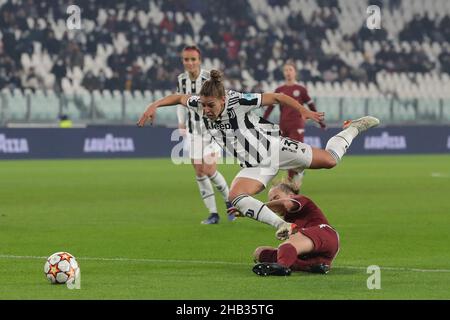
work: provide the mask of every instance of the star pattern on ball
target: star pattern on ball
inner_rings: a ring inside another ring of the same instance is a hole
[[[60,271],[57,265],[57,264],[52,265],[51,263],[48,273],[49,274],[50,274],[54,276],[56,279],[56,276]]]
[[[70,279],[74,278],[75,274],[75,269],[71,267],[69,271],[67,273],[66,271],[66,275],[68,276],[68,279]]]
[[[65,260],[69,262],[70,264],[71,257],[72,259],[71,255],[70,255],[66,253],[61,253],[63,254],[58,254],[59,258],[60,256],[60,261],[64,261]]]

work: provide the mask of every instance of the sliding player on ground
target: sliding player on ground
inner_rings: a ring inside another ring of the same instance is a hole
[[[299,187],[291,182],[285,181],[276,184],[270,189],[268,194],[269,202],[266,204],[268,208],[282,216],[285,221],[295,224],[295,233],[291,234],[288,240],[284,242],[276,248],[264,246],[256,249],[254,253],[254,257],[257,264],[253,267],[253,271],[260,276],[265,276],[274,275],[281,276],[290,275],[292,271],[301,271],[324,274],[328,272],[339,250],[339,236],[336,230],[330,226],[327,219],[321,210],[312,200],[305,196],[299,194]]]

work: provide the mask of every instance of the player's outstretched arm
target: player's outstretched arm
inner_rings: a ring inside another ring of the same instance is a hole
[[[310,110],[291,97],[287,95],[280,93],[262,93],[262,105],[283,104],[290,107],[295,109],[300,112],[301,115],[306,119],[310,119],[318,123],[324,121],[324,112],[315,112]]]
[[[273,200],[269,202],[265,203],[268,208],[277,213],[283,215],[289,212],[291,212],[295,211],[299,208],[299,204],[296,202],[292,201],[292,199],[288,198],[283,198],[285,199],[281,199]]]
[[[152,123],[157,108],[161,107],[177,105],[178,104],[185,106],[187,106],[187,102],[190,96],[191,95],[175,94],[171,94],[152,103],[148,106],[146,110],[140,118],[137,124],[139,127],[143,127],[148,120]]]

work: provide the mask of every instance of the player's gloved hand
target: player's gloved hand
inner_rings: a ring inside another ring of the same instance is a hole
[[[288,239],[290,235],[295,233],[299,230],[297,230],[297,225],[293,223],[288,223],[286,222],[280,226],[276,232],[276,236],[278,240],[284,240]]]

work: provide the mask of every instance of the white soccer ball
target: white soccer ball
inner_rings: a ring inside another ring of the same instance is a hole
[[[44,273],[48,280],[53,284],[62,284],[66,283],[70,280],[73,280],[79,268],[78,264],[74,256],[67,252],[58,252],[51,255],[47,260],[44,266]]]

